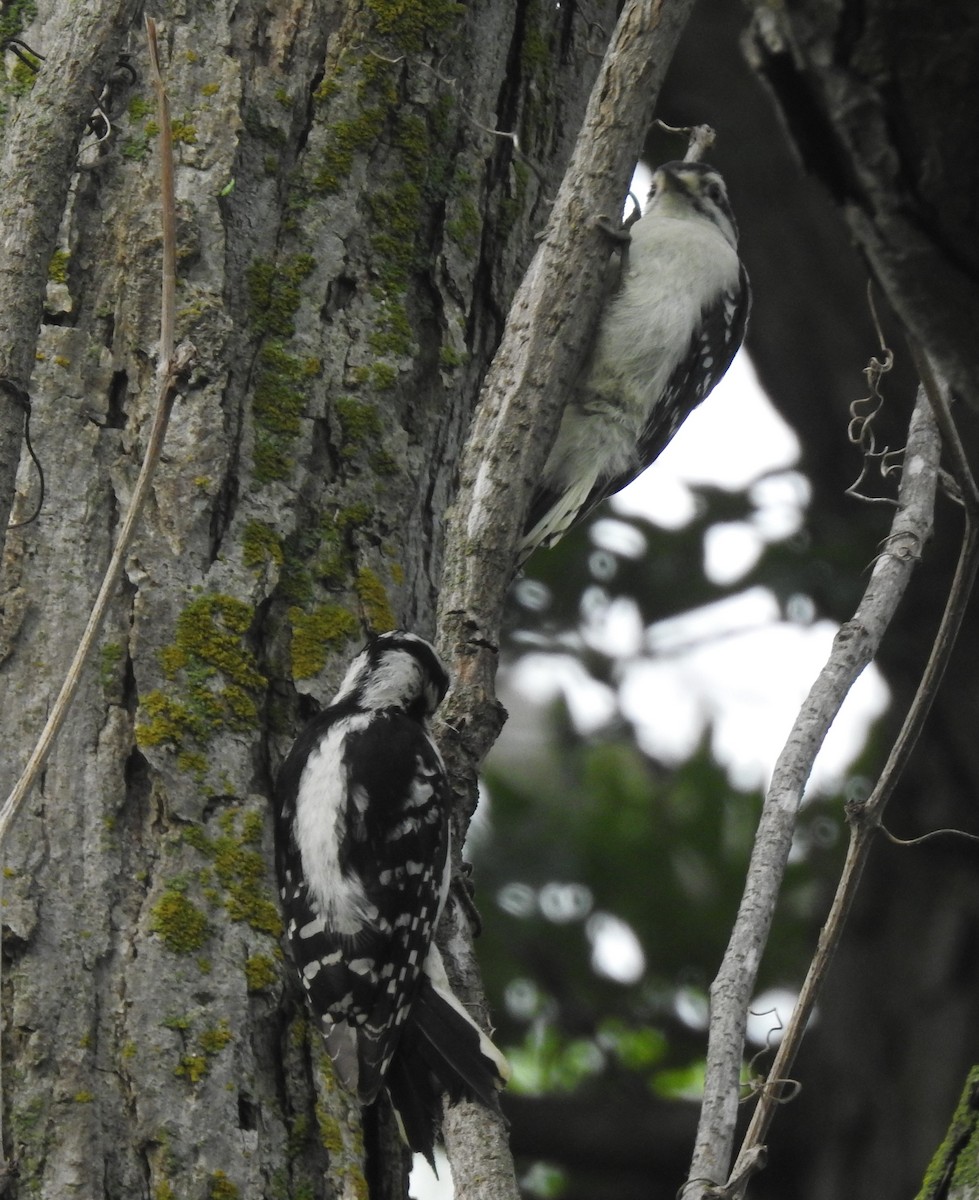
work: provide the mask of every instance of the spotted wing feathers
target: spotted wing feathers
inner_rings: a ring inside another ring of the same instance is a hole
[[[711,392],[727,371],[743,340],[750,304],[750,288],[745,270],[742,265],[738,289],[723,292],[711,307],[703,312],[701,321],[692,338],[689,351],[681,360],[668,382],[661,400],[652,411],[637,443],[635,459],[628,469],[610,479],[599,481],[582,508],[581,517],[591,511],[598,503],[622,489],[658,458],[688,416]]]

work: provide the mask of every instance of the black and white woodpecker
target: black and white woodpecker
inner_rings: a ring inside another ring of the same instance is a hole
[[[620,279],[601,316],[598,331],[582,373],[582,382],[566,406],[555,441],[531,502],[518,555],[521,563],[537,548],[551,546],[604,499],[621,489],[656,459],[689,413],[707,396],[727,370],[743,339],[750,305],[750,285],[737,251],[738,233],[722,176],[706,163],[678,161],[665,164],[654,173],[644,214],[631,228]]]
[[[309,1003],[341,1082],[366,1105],[386,1087],[408,1145],[434,1163],[434,1145],[440,1126],[443,1093],[452,1102],[470,1098],[498,1111],[497,1093],[509,1075],[505,1059],[452,993],[434,937],[448,893],[450,865],[449,786],[443,762],[428,723],[447,690],[450,678],[431,644],[414,634],[396,631],[373,637],[352,662],[334,699],[300,734],[280,770],[276,787],[276,861],[289,946]]]

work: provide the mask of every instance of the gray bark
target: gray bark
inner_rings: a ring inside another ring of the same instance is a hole
[[[48,270],[73,172],[79,140],[134,15],[132,0],[110,0],[51,13],[50,42],[32,47],[46,56],[45,68],[31,86],[29,103],[8,105],[0,163],[0,425],[0,531],[6,528],[13,497],[29,383],[32,373]],[[22,5],[11,5],[5,24],[8,37],[20,31]],[[22,65],[19,82],[24,89],[30,75]]]
[[[271,865],[269,782],[308,702],[328,697],[365,630],[400,624],[432,635],[447,506],[480,381],[571,149],[598,61],[574,12],[549,6],[226,2],[212,6],[166,5],[158,12],[177,156],[178,250],[177,338],[197,346],[194,372],[176,405],[149,507],[101,643],[40,786],[15,823],[4,856],[3,1106],[5,1149],[23,1196],[361,1196],[364,1186],[359,1110],[335,1087],[281,959]],[[34,440],[49,482],[40,521],[8,534],[0,592],[0,683],[5,739],[0,788],[5,794],[27,757],[83,626],[137,469],[155,389],[160,252],[152,97],[142,30],[130,10],[42,2],[24,38],[47,59],[31,91],[6,98],[4,215],[38,206],[32,225],[3,242],[11,259],[0,279],[15,302],[1,305],[12,360],[2,370],[34,399]],[[117,100],[111,137],[100,147],[81,134],[100,81],[121,50],[130,55],[139,80]],[[68,96],[58,160],[36,139],[58,87]],[[55,244],[61,251],[42,324],[38,304]],[[490,129],[516,130],[533,172]],[[37,154],[30,170],[16,167],[31,121]],[[77,73],[52,74],[84,46],[91,57]],[[21,460],[18,487],[31,487],[30,465]],[[610,4],[594,15],[611,28]]]

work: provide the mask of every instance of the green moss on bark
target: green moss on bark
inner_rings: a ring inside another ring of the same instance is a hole
[[[179,890],[172,888],[164,892],[151,911],[151,930],[160,935],[167,949],[176,954],[192,954],[203,946],[209,935],[209,926],[205,915]]]
[[[242,559],[245,565],[252,568],[261,567],[271,563],[281,567],[284,561],[284,553],[281,539],[271,526],[259,520],[249,520],[245,527],[242,548]]]
[[[237,1200],[240,1195],[240,1189],[228,1177],[223,1171],[219,1170],[211,1174],[208,1196],[209,1200]]]
[[[294,355],[287,345],[295,333],[295,316],[301,304],[301,285],[315,267],[315,260],[309,254],[296,254],[277,261],[259,259],[252,263],[247,273],[250,326],[256,334],[267,339],[259,352],[254,395],[254,414],[256,434],[254,479],[259,485],[287,478],[292,468],[291,450],[300,429],[300,419],[306,403],[306,384],[322,369],[319,359]]]
[[[416,52],[422,49],[426,43],[448,31],[466,11],[465,5],[448,0],[367,0],[367,7],[373,16],[377,32],[391,39],[403,50]]]
[[[371,632],[380,633],[396,628],[397,622],[385,586],[378,575],[368,567],[361,567],[357,574],[356,581],[356,589],[366,623]]]
[[[378,142],[385,123],[385,110],[378,105],[365,109],[355,117],[335,122],[329,126],[326,144],[319,157],[317,168],[312,177],[312,185],[317,191],[327,194],[337,193],[349,174],[356,154],[371,148]]]
[[[916,1200],[937,1200],[950,1194],[972,1194],[979,1183],[979,1090],[979,1066],[972,1068],[945,1137],[929,1166]]]
[[[190,826],[182,832],[184,840],[200,852],[209,861],[221,891],[210,890],[214,900],[222,904],[230,920],[245,923],[257,931],[278,938],[282,928],[278,908],[268,886],[267,865],[261,850],[264,818],[257,812],[243,812],[230,808],[219,817],[219,834],[210,837],[200,826]],[[202,883],[207,883],[202,872]]]
[[[254,954],[247,958],[245,964],[246,985],[249,992],[256,993],[273,988],[279,982],[279,971],[276,959],[268,955]]]
[[[321,604],[308,613],[297,607],[289,609],[289,617],[291,628],[291,669],[294,680],[312,678],[320,672],[325,664],[328,654],[357,636],[360,627],[356,617],[342,606],[335,604]]]
[[[170,685],[166,691],[155,689],[142,698],[136,732],[137,743],[144,747],[168,745],[187,757],[182,764],[188,769],[200,760],[194,756],[220,731],[247,731],[258,724],[258,702],[267,682],[245,640],[255,615],[252,606],[223,594],[207,594],[191,602],[178,617],[173,643],[160,651],[161,666]]]

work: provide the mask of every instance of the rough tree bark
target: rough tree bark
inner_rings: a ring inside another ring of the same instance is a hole
[[[16,827],[4,860],[3,1143],[24,1195],[356,1195],[361,1174],[357,1118],[328,1087],[279,958],[266,801],[271,773],[300,715],[329,693],[363,629],[397,621],[431,634],[447,504],[476,396],[569,154],[615,7],[540,4],[220,1],[215,6],[161,5],[178,159],[181,294],[178,334],[198,346],[197,368],[177,409],[150,511],[93,667],[41,786]],[[28,391],[50,490],[40,522],[8,534],[0,586],[0,673],[5,737],[0,794],[25,760],[81,630],[134,476],[154,390],[159,248],[150,85],[136,4],[12,0],[0,15],[2,36],[18,32],[46,58],[35,82],[7,55],[0,136],[0,524],[9,505]],[[826,181],[903,317],[974,403],[975,112],[968,108],[975,29],[969,6],[800,3],[763,15],[758,65],[780,97],[809,168]],[[867,1075],[831,1112],[837,1125],[806,1180],[806,1198],[897,1193],[934,1139],[920,1112],[946,1113],[970,1057],[935,1063],[932,1026],[976,1042],[974,860],[937,844],[910,887],[877,870],[838,968],[822,1021],[854,1035],[825,1044],[797,1110],[826,1120],[828,1086]],[[858,322],[825,316],[863,307],[859,273],[842,271],[831,304],[820,282],[843,262],[837,229],[833,261],[772,196],[771,148],[727,92],[716,106],[670,117],[738,122],[716,154],[738,200],[757,297],[752,344],[778,403],[795,408],[810,459],[842,458],[827,406],[841,417],[865,353],[841,367]],[[955,823],[955,796],[978,775],[973,654],[963,654],[914,782],[930,807],[905,810],[919,826]],[[138,81],[115,85],[112,135],[98,148],[85,123],[119,53],[130,54]],[[902,1082],[885,1110],[875,1086],[904,1044]],[[906,1012],[888,999],[912,991],[923,1013],[921,1037],[907,1038]],[[14,519],[30,513],[37,480],[22,459]],[[916,928],[914,969],[887,988]],[[901,669],[921,660],[913,637],[890,658]],[[766,277],[761,227],[781,230]],[[845,518],[819,493],[817,522]],[[715,75],[717,59],[698,41],[693,55]],[[518,133],[522,155],[489,128]],[[919,599],[920,630],[929,628],[930,604]],[[898,1126],[905,1154],[888,1153]]]
[[[4,858],[4,1148],[24,1196],[361,1196],[362,1144],[358,1113],[335,1088],[280,960],[267,802],[271,775],[308,703],[328,696],[364,630],[401,624],[432,635],[447,504],[479,385],[564,169],[615,13],[609,2],[588,12],[545,4],[246,1],[205,6],[163,4],[158,10],[177,154],[178,336],[198,348],[193,373],[175,408],[151,503],[93,664],[38,790],[15,824]],[[47,474],[48,498],[38,522],[7,534],[0,598],[0,669],[5,735],[1,790],[5,793],[28,754],[78,638],[134,477],[155,387],[160,248],[151,85],[136,6],[42,1],[4,8],[26,20],[20,36],[44,58],[36,80],[9,59],[0,176],[4,184],[0,260],[5,379],[32,396],[34,442]],[[122,52],[137,72],[113,88],[110,137],[98,145],[84,130],[103,81]],[[21,460],[15,516],[30,512],[34,476]],[[5,447],[23,419],[4,392]]]

